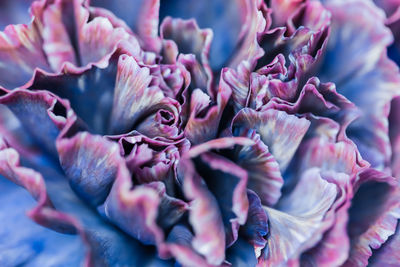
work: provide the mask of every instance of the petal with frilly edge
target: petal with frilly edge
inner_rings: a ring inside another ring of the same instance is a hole
[[[55,147],[55,141],[61,130],[67,125],[71,125],[76,119],[76,118],[69,106],[68,102],[64,101],[50,93],[45,91],[36,91],[36,92],[20,89],[9,91],[0,88],[0,104],[2,104],[10,110],[19,121],[31,138],[43,149],[54,156],[57,153]],[[41,127],[37,127],[37,122],[41,121]]]
[[[287,114],[286,112],[270,109],[260,112],[247,108],[240,111],[233,120],[232,125],[234,135],[239,135],[243,130],[250,129],[254,129],[259,135],[264,144],[267,145],[271,153],[279,164],[281,171],[285,170],[293,156],[310,125],[310,122],[306,119]]]
[[[324,5],[332,13],[331,32],[331,37],[327,47],[319,76],[324,81],[328,81],[335,82],[338,88],[355,76],[364,74],[372,70],[380,58],[382,53],[391,42],[393,38],[389,30],[384,24],[385,14],[370,1],[354,0],[349,1],[339,0],[328,0]]]
[[[325,180],[336,185],[338,193],[336,200],[325,216],[325,220],[335,220],[331,225],[327,225],[327,229],[321,240],[311,249],[302,254],[301,259],[301,266],[340,266],[345,262],[348,257],[350,249],[350,240],[347,232],[348,214],[348,210],[351,204],[351,200],[353,193],[352,183],[354,182],[354,176],[352,177],[344,173],[340,173],[333,171],[325,171],[320,174]]]
[[[32,84],[35,73],[39,71],[51,75],[62,72],[65,68],[75,73],[84,71],[94,65],[102,68],[106,67],[111,56],[119,47],[132,48],[132,44],[138,41],[122,27],[114,27],[106,17],[94,16],[89,20],[89,10],[82,0],[67,1],[63,0],[55,1],[36,1],[31,4],[32,22],[28,24],[9,25],[0,35],[0,56],[1,68],[0,85],[10,88],[21,86],[28,87]],[[21,73],[17,76],[11,73]]]
[[[244,0],[236,0],[228,2],[221,0],[212,1],[196,0],[162,0],[160,7],[160,15],[162,18],[169,16],[177,18],[188,19],[194,18],[201,28],[212,28],[214,39],[211,45],[210,56],[210,64],[214,70],[220,69],[234,53],[236,47],[245,35],[244,29],[248,27],[248,22],[251,18],[250,10],[248,7],[250,1]]]
[[[197,89],[191,94],[190,111],[190,115],[184,130],[185,136],[190,140],[192,144],[199,144],[208,141],[217,137],[218,130],[222,115],[231,95],[231,89],[221,78],[218,90],[215,103],[212,103],[215,101],[210,101],[210,97],[199,89]]]
[[[146,67],[140,67],[133,57],[122,55],[118,61],[118,69],[114,94],[113,107],[110,122],[110,132],[115,133],[127,132],[132,129],[135,125],[139,126],[139,130],[144,134],[148,134],[152,136],[156,136],[159,131],[162,136],[166,135],[163,130],[169,131],[165,128],[170,124],[177,126],[180,110],[180,106],[178,102],[170,98],[166,98],[162,90],[157,86],[151,85],[155,77],[150,74],[150,69]],[[139,121],[145,119],[148,114],[156,113],[160,110],[164,110],[165,116],[170,116],[171,121],[167,121],[166,125],[160,121],[158,126],[159,130],[155,133],[153,127],[158,125],[147,125],[145,121],[138,125]],[[175,132],[174,136],[178,135]]]
[[[373,250],[373,254],[369,260],[368,261],[368,266],[375,267],[385,266],[390,267],[396,267],[400,261],[398,250],[400,243],[399,225],[398,223],[395,234],[388,238],[388,240],[378,249],[377,250]]]
[[[182,63],[191,74],[191,83],[190,85],[192,89],[199,88],[206,92],[214,98],[214,92],[212,92],[211,88],[213,80],[213,74],[209,64],[209,51],[213,36],[212,32],[208,29],[200,29],[196,21],[192,20],[172,19],[174,18],[167,17],[163,21],[160,27],[161,37],[164,39],[174,41],[180,54],[177,60]]]
[[[246,171],[227,159],[214,153],[207,152],[194,159],[196,170],[203,179],[211,193],[213,194],[217,201],[225,227],[226,238],[227,246],[232,245],[238,237],[238,230],[239,226],[244,224],[246,220],[249,205],[246,190],[247,181],[248,177]]]
[[[175,191],[175,184],[178,183],[176,175],[176,167],[180,159],[180,155],[184,153],[189,149],[190,145],[189,141],[187,139],[183,139],[172,141],[168,139],[156,138],[150,138],[134,131],[126,135],[109,137],[110,138],[118,141],[121,153],[124,157],[128,168],[133,175],[133,179],[140,184],[148,183],[158,181],[162,181],[166,183],[167,191],[173,195]]]
[[[347,97],[356,104],[363,113],[359,118],[349,125],[347,132],[349,138],[356,143],[361,154],[372,166],[381,170],[390,166],[391,155],[392,151],[388,134],[388,119],[391,101],[393,97],[399,95],[398,89],[400,86],[400,76],[397,66],[384,55],[379,61],[374,69],[362,76],[354,78],[339,89],[339,92]]]
[[[254,130],[242,131],[241,136],[246,137],[254,141],[255,144],[250,146],[236,146],[233,152],[227,152],[232,160],[234,162],[247,171],[248,175],[248,187],[256,193],[260,198],[263,205],[272,206],[278,201],[281,196],[281,189],[283,185],[283,180],[278,163],[269,151],[268,147],[264,144],[259,135]]]
[[[136,42],[135,37],[131,36],[123,27],[114,26],[108,18],[91,14],[90,10],[84,0],[58,0],[54,1],[48,1],[41,11],[41,8],[36,9],[40,19],[42,35],[44,40],[43,48],[55,73],[62,70],[65,67],[76,70],[74,72],[87,70],[92,64],[102,68],[106,67],[111,56],[119,46],[123,45],[128,47],[127,41],[132,42]],[[63,49],[56,49],[62,45]],[[66,64],[68,62],[73,64]]]
[[[193,247],[197,252],[205,257],[210,264],[218,265],[222,263],[225,258],[225,243],[226,245],[224,226],[221,214],[218,207],[218,203],[215,197],[211,193],[202,179],[196,171],[192,162],[188,159],[182,159],[179,165],[179,176],[183,183],[183,190],[186,198],[190,200],[189,220],[194,232],[194,237],[191,243]]]
[[[87,0],[91,6],[96,7],[91,12],[99,14],[109,11],[113,12],[116,17],[115,20],[122,20],[132,31],[138,35],[143,43],[143,47],[147,50],[158,52],[160,48],[160,41],[157,36],[158,35],[159,13],[160,0],[119,0],[115,1],[101,0]]]
[[[57,163],[44,157],[40,158],[24,157],[23,162],[36,170],[40,170],[40,173],[19,164],[19,154],[13,149],[8,147],[7,143],[2,143],[1,160],[1,173],[16,183],[26,188],[38,201],[38,206],[28,213],[35,221],[44,226],[63,232],[80,233],[85,243],[89,244],[88,251],[90,255],[87,260],[100,264],[111,264],[119,261],[125,263],[140,262],[141,260],[125,252],[134,249],[143,250],[138,243],[105,223],[100,216],[79,199],[70,188],[66,179]],[[49,93],[20,90],[16,90],[4,95],[10,98],[18,94],[25,104],[24,108],[29,108],[31,104],[40,107],[25,113],[31,116],[40,116],[45,123],[49,125],[53,124],[52,129],[58,130],[48,136],[49,142],[54,144],[55,138],[59,133],[66,134],[71,134],[76,130],[67,131],[74,121],[69,119],[71,111],[65,107],[66,111],[59,113],[60,106],[55,113],[52,108],[55,104],[57,99]],[[26,127],[33,127],[26,115],[20,117],[20,123]],[[17,116],[21,109],[10,107]],[[114,245],[121,244],[124,248]],[[42,153],[47,150],[42,148]],[[97,255],[106,255],[101,257]]]
[[[143,186],[137,186],[131,190],[132,184],[130,181],[130,177],[127,171],[128,170],[120,169],[120,173],[113,186],[104,204],[104,213],[107,218],[133,237],[137,238],[145,244],[155,244],[162,241],[163,237],[163,233],[156,223],[158,208],[160,201],[157,191],[155,189],[145,185]],[[99,212],[103,212],[103,207],[100,207],[101,211]]]
[[[305,172],[293,192],[286,197],[278,204],[277,209],[271,208],[265,208],[268,216],[270,233],[267,246],[259,259],[259,266],[285,266],[289,260],[296,260],[302,252],[316,244],[322,237],[328,223],[330,226],[334,220],[326,220],[325,215],[331,207],[335,200],[337,195],[337,191],[335,185],[323,179],[320,174],[320,170],[316,168],[312,168]]]
[[[349,222],[348,226],[349,236],[351,240],[351,249],[349,257],[344,266],[367,266],[368,260],[373,253],[372,249],[377,249],[388,240],[389,237],[395,233],[396,228],[400,215],[400,211],[399,196],[400,190],[396,179],[383,173],[373,169],[368,169],[361,173],[354,186],[355,195],[352,201],[352,205],[349,211]]]
[[[36,68],[40,68],[46,71],[52,71],[46,59],[46,57],[42,49],[42,41],[39,33],[33,24],[19,24],[17,25],[8,25],[0,34],[0,85],[9,88],[13,88],[24,85],[26,83],[31,79]],[[16,72],[20,75],[15,75]]]
[[[156,135],[165,136],[176,138],[179,133],[177,127],[181,105],[175,100],[165,96],[158,84],[159,78],[151,74],[149,68],[145,66],[140,66],[134,57],[125,54],[120,55],[120,51],[114,54],[108,67],[104,69],[94,67],[81,73],[75,73],[71,71],[57,75],[48,75],[44,73],[38,73],[35,78],[31,89],[46,89],[64,98],[68,98],[77,114],[87,125],[90,132],[112,134],[126,133],[136,128],[151,136]],[[150,131],[151,127],[156,127],[157,131]],[[124,109],[128,105],[132,108]]]
[[[254,248],[254,253],[257,258],[261,255],[261,250],[264,249],[267,243],[267,235],[269,231],[268,224],[268,218],[266,213],[262,206],[260,199],[257,194],[250,190],[247,190],[247,195],[249,202],[249,209],[246,223],[240,230],[241,237],[248,241]]]
[[[118,166],[124,161],[120,155],[118,145],[98,136],[91,135],[86,132],[81,132],[71,138],[61,138],[57,140],[57,147],[60,163],[69,181],[71,186],[79,196],[92,205],[97,206],[104,202],[109,192],[117,174]]]
[[[387,48],[393,39],[390,29],[385,26],[385,14],[370,1],[351,0],[353,1],[327,1],[326,7],[332,14],[332,20],[331,35],[324,58],[318,73],[321,80],[335,82],[339,92],[352,101],[361,109],[363,115],[348,128],[348,136],[356,143],[359,148],[361,155],[375,167],[382,170],[389,165],[391,152],[388,136],[388,121],[389,107],[391,99],[398,94],[397,89],[400,85],[400,77],[397,66],[387,58],[386,53]]]

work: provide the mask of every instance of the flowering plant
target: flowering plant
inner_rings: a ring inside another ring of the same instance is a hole
[[[400,63],[400,1],[392,0],[212,0],[5,0],[0,3],[0,106],[0,197],[2,201],[0,237],[0,266],[7,266],[374,266],[399,266],[400,168],[400,75],[396,62]]]

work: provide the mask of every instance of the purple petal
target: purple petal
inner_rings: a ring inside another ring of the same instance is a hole
[[[98,136],[91,135],[86,132],[81,132],[71,138],[62,138],[57,141],[57,148],[61,165],[70,183],[71,187],[75,190],[77,194],[92,205],[97,206],[104,202],[108,194],[115,179],[120,164],[124,162],[120,155],[118,145]]]
[[[384,22],[385,17],[383,12],[377,8],[371,1],[357,1],[328,1],[325,6],[332,13],[331,37],[325,53],[322,71],[319,75],[323,81],[328,81],[335,82],[338,88],[344,83],[352,78],[372,70],[380,58],[382,53],[391,42],[393,38],[389,29],[385,27]]]
[[[360,176],[355,185],[355,194],[352,202],[352,206],[349,211],[350,217],[348,229],[352,244],[349,258],[346,262],[344,266],[367,266],[369,257],[372,255],[372,249],[378,249],[389,237],[395,233],[397,222],[400,217],[399,190],[397,182],[394,178],[373,169],[368,169],[360,174]]]
[[[148,1],[144,0],[119,0],[115,1],[101,0],[91,0],[90,5],[97,7],[101,7],[93,10],[94,13],[103,12],[108,10],[114,13],[117,17],[125,22],[127,26],[133,30],[133,32],[137,33],[143,42],[143,47],[147,50],[158,51],[160,48],[160,43],[157,38],[159,19],[159,10],[160,0],[152,0]]]
[[[390,102],[393,97],[398,94],[397,89],[400,85],[400,78],[397,68],[394,63],[387,59],[386,52],[387,46],[394,40],[390,31],[384,24],[385,20],[385,14],[369,1],[331,1],[326,5],[333,15],[331,36],[320,72],[321,80],[335,82],[339,92],[355,103],[364,114],[348,128],[348,135],[358,146],[362,156],[376,168],[383,169],[389,165],[391,151],[387,133],[387,120]]]
[[[239,225],[243,225],[246,221],[249,203],[247,198],[246,187],[248,178],[246,171],[241,168],[232,162],[223,157],[213,153],[207,152],[209,153],[204,153],[194,160],[197,172],[203,179],[211,193],[216,197],[225,227],[227,247],[231,245],[237,240],[238,232]]]
[[[181,200],[167,195],[165,185],[161,182],[155,182],[148,184],[148,186],[154,188],[158,193],[160,197],[160,203],[158,209],[157,222],[160,227],[164,229],[168,229],[176,224],[185,214],[188,210],[188,204]]]
[[[154,76],[150,75],[150,70],[146,67],[140,67],[134,59],[126,55],[122,55],[119,59],[117,76],[114,94],[114,99],[112,112],[110,120],[110,131],[114,133],[128,132],[141,119],[147,114],[156,113],[155,117],[148,118],[138,126],[138,131],[151,136],[178,136],[176,125],[178,122],[180,110],[180,106],[177,102],[170,98],[166,98],[163,92],[159,87],[151,85]],[[171,116],[170,121],[164,116]],[[127,110],[127,106],[132,107]],[[164,113],[160,113],[161,109]],[[155,131],[153,129],[160,129]]]
[[[398,95],[398,89],[400,85],[400,76],[397,68],[394,63],[390,61],[384,56],[377,64],[374,69],[362,76],[354,78],[345,85],[342,86],[343,94],[356,104],[364,112],[361,117],[348,127],[348,136],[356,143],[359,148],[361,155],[376,168],[382,169],[390,164],[391,148],[388,133],[388,121],[390,102],[395,95]],[[365,88],[362,90],[357,90],[360,88]]]
[[[132,250],[143,251],[143,247],[133,240],[122,234],[109,225],[105,224],[98,214],[84,204],[71,190],[66,179],[57,170],[51,163],[45,161],[35,162],[31,162],[32,166],[36,169],[40,170],[41,174],[33,170],[19,165],[19,154],[13,148],[8,148],[7,144],[2,141],[0,156],[0,173],[10,179],[14,182],[26,188],[38,202],[37,206],[32,210],[28,214],[33,220],[42,225],[61,232],[74,233],[79,233],[88,247],[86,261],[89,264],[99,265],[110,264],[139,264],[147,260],[148,252],[139,253],[140,257],[139,259],[136,254],[131,254]],[[23,158],[24,163],[30,160]]]
[[[216,137],[222,114],[227,104],[231,94],[231,89],[221,80],[216,98],[216,102],[215,105],[210,105],[210,97],[197,88],[191,95],[190,111],[190,115],[184,131],[186,137],[190,140],[192,144],[199,144],[210,140]]]
[[[309,121],[303,118],[298,118],[294,115],[290,115],[285,112],[271,109],[260,112],[257,112],[251,109],[242,109],[236,116],[233,121],[233,131],[242,131],[246,129],[254,129],[260,136],[264,144],[267,145],[271,153],[279,164],[281,169],[284,170],[292,158],[305,134],[309,127],[310,123]]]
[[[348,215],[348,210],[351,204],[351,199],[353,194],[352,187],[352,182],[354,182],[354,175],[353,178],[343,173],[331,172],[323,172],[323,178],[331,183],[336,184],[338,191],[338,196],[331,208],[326,215],[326,220],[333,221],[332,225],[328,225],[328,228],[321,240],[310,250],[301,255],[301,266],[320,266],[331,265],[340,266],[345,262],[349,255],[350,247],[350,240],[347,233]]]
[[[329,171],[342,172],[351,175],[355,175],[361,171],[366,169],[369,165],[367,162],[362,159],[355,145],[350,141],[346,141],[333,142],[321,136],[317,136],[304,142],[299,149],[298,155],[302,158],[298,162],[301,170],[306,170],[312,167],[319,167],[325,171]]]
[[[160,201],[159,196],[156,190],[149,186],[138,186],[132,189],[132,183],[127,167],[118,169],[117,177],[109,194],[104,204],[104,213],[108,219],[117,225],[126,232],[146,244],[155,244],[163,240],[163,234],[156,222],[158,207]]]
[[[53,70],[57,71],[61,70],[63,65],[67,62],[77,65],[79,60],[77,53],[74,48],[74,39],[69,36],[75,34],[76,29],[75,28],[76,19],[73,13],[74,9],[72,1],[56,1],[51,4],[49,0],[48,3],[37,10],[38,15],[37,19],[42,26],[41,35],[43,39],[43,50],[47,57],[49,64]]]
[[[258,39],[259,35],[267,31],[270,25],[269,11],[266,6],[266,4],[260,1],[242,1],[246,4],[241,8],[245,11],[241,11],[246,14],[244,15],[246,20],[243,24],[241,31],[240,39],[239,43],[239,47],[235,53],[229,61],[228,65],[232,68],[238,68],[238,70],[246,69],[252,71],[256,64],[256,61],[264,55],[264,50],[259,46]]]
[[[247,196],[249,200],[249,208],[247,220],[244,226],[240,229],[240,233],[242,237],[249,241],[254,248],[254,250],[256,257],[260,256],[261,250],[264,249],[267,244],[268,224],[268,218],[265,211],[262,206],[260,199],[257,194],[250,190],[247,190]]]
[[[397,97],[392,100],[390,111],[389,120],[389,135],[391,143],[392,151],[392,160],[391,164],[392,174],[394,177],[399,178],[400,176],[400,125],[397,123],[400,119],[400,97]]]
[[[174,185],[176,181],[176,168],[180,158],[180,155],[184,153],[189,149],[190,145],[187,139],[183,139],[172,142],[168,140],[152,139],[140,134],[132,133],[123,137],[113,137],[118,140],[120,147],[120,151],[122,151],[128,168],[134,175],[134,179],[140,184],[158,181],[162,181],[166,183],[168,192],[171,193],[174,191]]]
[[[374,267],[385,266],[392,267],[396,267],[396,266],[400,260],[398,252],[398,249],[400,245],[399,234],[399,226],[398,224],[396,230],[395,234],[388,238],[388,240],[377,250],[373,250],[373,254],[369,260],[368,261],[368,266]]]
[[[55,141],[60,132],[65,126],[70,125],[75,121],[76,117],[70,109],[68,103],[45,91],[39,91],[35,92],[19,89],[11,91],[0,91],[3,94],[0,98],[0,103],[7,107],[18,119],[25,129],[39,145],[51,154],[56,155],[55,145]],[[41,127],[37,127],[37,122],[41,121]]]
[[[260,197],[262,204],[269,206],[273,206],[277,202],[281,195],[281,189],[283,185],[283,179],[280,171],[278,162],[275,159],[273,155],[269,152],[268,148],[261,140],[259,135],[253,131],[244,132],[242,136],[247,137],[253,140],[256,144],[249,146],[241,146],[236,149],[234,153],[235,154],[233,161],[248,172],[249,179],[248,182],[248,188],[252,189]]]
[[[198,88],[210,90],[213,78],[213,74],[209,64],[209,51],[212,39],[212,32],[208,29],[201,30],[197,25],[196,21],[192,20],[185,21],[180,19],[173,19],[167,16],[163,21],[160,27],[161,35],[163,39],[173,40],[176,44],[179,52],[181,55],[179,61],[190,71],[192,76],[193,88]]]
[[[217,201],[208,189],[206,185],[199,175],[197,174],[192,162],[185,158],[179,165],[181,175],[183,176],[183,190],[186,196],[190,201],[189,221],[195,234],[191,244],[195,250],[206,258],[208,263],[216,265],[221,264],[225,257],[225,244],[226,246],[224,226],[221,214],[219,210]]]
[[[260,44],[266,53],[258,62],[259,67],[269,64],[277,55],[282,54],[289,64],[289,76],[292,80],[293,78],[302,79],[307,79],[300,76],[306,75],[312,70],[323,54],[327,43],[329,34],[330,16],[329,12],[325,9],[321,3],[317,1],[304,1],[307,2],[294,8],[296,11],[292,13],[286,27],[280,27],[271,29],[259,37]],[[284,1],[282,6],[293,3],[299,1]],[[272,16],[274,16],[274,10],[272,10]],[[278,12],[277,16],[282,16]],[[299,3],[295,3],[297,6]]]
[[[303,2],[306,2],[303,0],[293,0],[283,1],[275,0],[271,0],[270,7],[271,5],[272,12],[272,16],[274,25],[272,26],[284,26],[289,19],[296,10],[301,6]]]
[[[132,39],[126,31],[122,28],[114,28],[110,21],[106,18],[102,17],[96,17],[89,21],[89,12],[84,6],[78,5],[76,12],[77,22],[76,22],[79,53],[80,57],[80,64],[85,67],[87,64],[96,63],[100,67],[106,67],[108,64],[108,60],[121,42]]]
[[[168,236],[166,247],[165,249],[175,257],[179,263],[180,263],[184,266],[203,267],[212,267],[217,265],[212,265],[207,262],[206,259],[199,254],[193,249],[192,245],[193,235],[191,231],[186,226],[182,225],[175,225],[171,231]],[[222,266],[226,267],[230,265],[225,262],[218,266]]]
[[[42,43],[39,32],[38,32],[33,24],[27,25],[23,24],[17,25],[10,25],[5,28],[3,32],[0,32],[0,85],[9,88],[13,88],[24,85],[30,81],[36,68],[40,68],[46,71],[51,71],[42,48]],[[13,75],[17,73],[20,75]]]
[[[160,12],[161,17],[171,16],[176,18],[189,19],[194,18],[201,28],[211,28],[214,34],[214,40],[211,47],[210,54],[211,65],[213,69],[220,69],[229,58],[234,53],[236,45],[240,43],[241,37],[245,36],[244,28],[249,27],[247,22],[252,19],[249,7],[251,1],[243,0],[237,0],[230,2],[218,0],[212,2],[191,0],[173,0],[171,1],[161,1]]]
[[[321,239],[327,223],[331,225],[333,222],[326,221],[325,215],[332,205],[337,195],[336,186],[328,182],[321,177],[319,169],[311,169],[304,173],[294,191],[280,202],[278,206],[279,210],[271,208],[265,208],[268,216],[270,235],[268,239],[268,245],[265,251],[265,256],[258,259],[260,266],[275,266],[284,265],[291,259],[296,259],[300,253],[316,244]]]

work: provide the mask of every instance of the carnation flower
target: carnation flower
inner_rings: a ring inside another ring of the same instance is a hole
[[[0,4],[0,123],[0,186],[2,193],[0,266],[289,266],[399,266],[400,170],[400,103],[399,40],[400,2],[391,0],[370,1],[360,0],[235,0],[231,1],[177,0],[113,0],[7,0]]]

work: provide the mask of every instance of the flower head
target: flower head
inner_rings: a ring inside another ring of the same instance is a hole
[[[165,0],[38,0],[34,1],[16,0],[0,4],[0,82],[0,175],[6,177],[0,181],[5,209],[0,213],[4,226],[0,233],[9,242],[1,246],[0,263],[6,266],[25,264],[47,266],[71,265],[100,266],[242,266],[344,266],[388,265],[396,263],[398,237],[397,222],[400,217],[399,158],[400,74],[396,62],[398,12],[391,11],[400,4],[395,1],[331,0],[322,1],[300,0],[235,0],[231,1]],[[29,221],[20,212],[30,209],[27,214],[34,222],[52,230],[41,228]],[[36,201],[36,206],[23,190],[8,181],[26,189]]]

